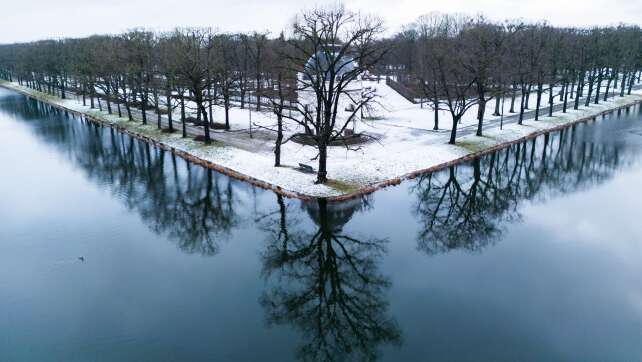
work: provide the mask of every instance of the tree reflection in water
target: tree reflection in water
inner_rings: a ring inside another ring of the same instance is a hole
[[[521,219],[519,206],[524,200],[543,201],[555,195],[577,191],[603,182],[612,176],[616,170],[632,162],[633,158],[627,148],[618,143],[590,142],[589,125],[579,124],[570,128],[511,146],[463,165],[451,167],[447,170],[422,176],[413,189],[418,198],[415,208],[415,213],[422,225],[418,238],[418,248],[429,254],[444,253],[454,249],[478,251],[500,239],[506,225]]]
[[[391,283],[377,268],[386,251],[388,240],[379,238],[360,238],[345,232],[344,228],[354,215],[369,207],[369,197],[333,205],[322,199],[312,202],[302,202],[300,209],[277,195],[276,209],[256,219],[268,238],[262,261],[267,288],[260,300],[270,324],[294,326],[302,332],[304,341],[297,351],[301,360],[376,359],[382,345],[401,345],[401,330],[388,312],[387,292]],[[411,190],[417,198],[414,208],[421,230],[418,236],[419,249],[429,254],[445,253],[455,249],[479,251],[500,239],[507,224],[521,220],[520,205],[524,200],[543,201],[557,194],[581,190],[607,180],[619,169],[633,161],[633,149],[616,142],[595,142],[586,135],[591,126],[578,125],[571,128],[512,146],[466,164],[420,177]],[[240,202],[250,186],[179,159],[172,155],[116,132],[87,122],[62,121],[63,113],[37,101],[3,103],[3,111],[18,113],[44,141],[56,147],[95,182],[106,185],[129,209],[137,211],[150,228],[175,240],[183,252],[216,255],[220,242],[243,222],[237,211],[251,209]],[[314,225],[306,227],[306,219],[311,219]]]
[[[36,135],[66,155],[73,164],[83,170],[89,179],[99,184],[104,185],[130,209],[136,211],[145,223],[155,232],[176,241],[183,252],[207,255],[217,254],[220,240],[227,238],[240,221],[236,211],[240,206],[236,195],[240,189],[248,186],[208,169],[190,164],[172,154],[113,130],[83,120],[65,121],[63,112],[39,102],[27,101],[4,106],[3,109],[17,113],[31,124]]]
[[[375,238],[361,240],[344,233],[343,228],[353,215],[368,206],[368,198],[358,199],[346,203],[332,204],[323,199],[302,203],[302,207],[316,225],[312,231],[301,230],[298,218],[288,219],[288,209],[280,195],[278,199],[279,212],[261,221],[269,233],[268,246],[263,256],[264,274],[272,287],[262,295],[261,302],[266,311],[268,323],[273,325],[292,324],[304,334],[304,343],[298,350],[297,357],[302,360],[342,360],[354,358],[368,360],[376,359],[380,344],[401,344],[401,332],[396,323],[387,313],[388,305],[385,295],[390,285],[389,280],[378,271],[378,261],[385,253],[387,240]]]

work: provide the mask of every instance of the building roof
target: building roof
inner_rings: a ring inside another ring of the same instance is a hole
[[[344,55],[339,57],[338,52],[333,52],[317,51],[306,63],[304,69],[305,74],[310,80],[313,76],[315,78],[319,75],[324,76],[325,80],[329,80],[332,63],[334,63],[334,72],[336,77],[343,77],[345,74],[354,70],[356,66],[354,59],[350,56]]]

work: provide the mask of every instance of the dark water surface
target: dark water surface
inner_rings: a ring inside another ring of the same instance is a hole
[[[504,150],[481,159],[343,204],[290,200],[188,163],[121,134],[76,119],[6,90],[0,92],[0,361],[261,361],[378,359],[388,361],[638,361],[642,359],[642,167],[642,110],[638,107]]]

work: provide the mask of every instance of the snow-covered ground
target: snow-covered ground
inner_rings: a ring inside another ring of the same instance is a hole
[[[540,121],[526,120],[522,126],[513,123],[505,124],[502,130],[494,124],[485,129],[483,137],[478,137],[470,132],[464,132],[457,140],[457,145],[448,144],[448,131],[431,131],[433,115],[429,107],[423,108],[406,100],[383,83],[368,84],[377,88],[383,108],[379,119],[360,122],[356,130],[375,136],[379,140],[362,145],[358,151],[350,151],[343,147],[331,147],[328,156],[328,175],[331,181],[325,185],[314,185],[315,175],[303,173],[295,169],[300,162],[316,167],[316,148],[289,142],[282,146],[282,167],[273,167],[274,157],[270,147],[257,147],[253,149],[235,147],[223,142],[216,142],[208,146],[188,138],[181,138],[180,133],[166,134],[157,130],[152,119],[148,126],[83,106],[81,102],[73,99],[64,100],[37,92],[13,83],[4,82],[0,85],[36,96],[43,100],[78,112],[82,112],[105,121],[157,140],[169,146],[294,193],[317,197],[335,197],[351,193],[363,188],[399,178],[403,179],[410,174],[437,166],[506,142],[513,141],[537,132],[596,115],[607,110],[642,101],[642,94],[638,91],[631,95],[622,97],[617,96],[599,104],[583,107],[576,111],[571,106],[567,113],[556,112],[552,117],[546,117],[547,112],[541,112]],[[232,130],[249,128],[249,109],[232,108],[231,115]],[[276,121],[270,112],[252,112],[252,122],[257,126],[272,127]],[[461,127],[475,124],[476,109],[471,109]],[[221,122],[224,116],[222,108],[216,107],[214,121]],[[443,128],[450,128],[450,118],[444,113],[440,121]],[[494,112],[494,100],[488,103],[488,116]],[[237,132],[233,137],[246,137],[246,132]],[[290,124],[288,132],[297,132],[296,127]],[[506,115],[511,101],[506,100]]]

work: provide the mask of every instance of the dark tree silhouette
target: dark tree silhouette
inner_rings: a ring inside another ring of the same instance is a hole
[[[310,233],[292,225],[300,225],[298,221],[288,219],[288,208],[279,196],[278,200],[279,210],[262,222],[270,233],[267,249],[263,256],[265,277],[269,280],[274,276],[276,283],[261,297],[261,303],[266,310],[268,323],[277,325],[292,324],[304,334],[304,344],[298,349],[297,357],[302,360],[343,360],[353,358],[368,360],[376,359],[380,344],[401,344],[401,333],[394,320],[387,315],[388,304],[384,296],[391,283],[377,269],[377,260],[385,254],[386,240],[376,239],[361,240],[346,234],[342,229],[352,215],[368,205],[367,199],[358,199],[347,203],[330,204],[325,200],[303,202],[302,206],[317,226]]]
[[[67,156],[69,160],[81,168],[90,180],[105,185],[131,210],[136,211],[147,225],[155,232],[176,241],[180,249],[185,252],[206,255],[217,254],[220,242],[228,238],[232,230],[239,226],[243,220],[236,214],[241,202],[235,195],[250,186],[208,169],[191,164],[169,153],[129,137],[110,128],[105,128],[87,121],[69,121],[64,113],[37,101],[29,100],[25,103],[17,102],[13,106],[5,105],[4,110],[17,113],[34,127],[35,134]]]
[[[591,142],[594,129],[589,125],[577,125],[572,128],[520,143],[475,160],[468,164],[450,167],[446,170],[420,177],[413,189],[418,197],[415,212],[423,224],[418,240],[418,248],[429,254],[443,253],[456,249],[477,252],[499,240],[507,223],[521,220],[520,206],[525,200],[542,201],[556,195],[576,192],[603,182],[611,177],[615,171],[630,164],[634,158],[633,154],[620,144]]]

